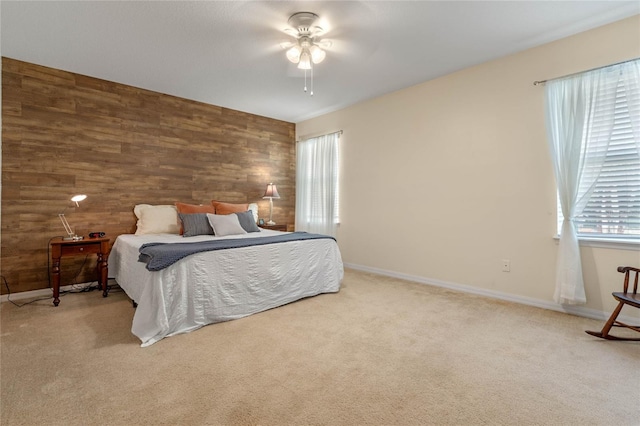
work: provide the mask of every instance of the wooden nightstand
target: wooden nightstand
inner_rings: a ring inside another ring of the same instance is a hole
[[[57,307],[59,303],[60,273],[60,259],[64,256],[71,256],[93,254],[97,254],[97,263],[98,281],[103,291],[103,297],[107,297],[108,266],[107,261],[110,238],[87,238],[77,241],[66,241],[61,238],[56,238],[51,240],[53,291],[53,304]]]
[[[288,227],[287,226],[286,224],[282,224],[270,225],[265,224],[263,225],[259,225],[260,229],[261,228],[272,230],[281,231],[286,232]]]

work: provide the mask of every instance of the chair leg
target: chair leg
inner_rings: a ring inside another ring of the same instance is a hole
[[[613,326],[616,320],[624,305],[624,302],[619,302],[618,306],[615,309],[610,317],[605,324],[603,328],[600,332],[586,331],[586,333],[594,336],[606,339],[617,339],[614,337],[609,335],[609,332]]]

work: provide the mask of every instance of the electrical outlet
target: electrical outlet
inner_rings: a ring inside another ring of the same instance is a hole
[[[510,272],[510,260],[506,259],[503,259],[502,262],[502,271],[505,272]]]

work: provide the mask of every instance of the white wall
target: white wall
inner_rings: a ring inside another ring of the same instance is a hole
[[[553,297],[557,242],[553,238],[556,228],[555,182],[544,127],[544,87],[531,84],[536,80],[548,79],[640,56],[640,15],[596,29],[458,72],[332,113],[297,124],[298,137],[342,129],[341,222],[338,239],[345,263],[527,298],[551,302]],[[583,247],[582,252],[588,302],[586,307],[600,311],[613,309],[611,292],[620,288],[622,279],[615,269],[620,265],[640,265],[640,251]],[[501,259],[511,260],[511,273],[501,272]]]

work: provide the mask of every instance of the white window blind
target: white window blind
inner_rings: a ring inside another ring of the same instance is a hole
[[[585,130],[584,137],[596,142],[595,151],[606,152],[605,163],[600,167],[585,167],[585,173],[598,175],[593,193],[582,213],[573,220],[579,237],[595,237],[628,239],[640,236],[640,152],[639,145],[634,136],[631,120],[640,120],[640,117],[630,117],[640,111],[640,94],[631,95],[630,90],[638,90],[637,87],[625,87],[624,80],[615,78],[608,81],[608,91],[611,95],[603,100],[607,105],[603,104],[595,107],[592,112],[595,125],[590,133]],[[611,107],[610,103],[614,104],[613,128],[610,123],[603,123],[607,119],[600,112]],[[563,217],[559,207],[558,212],[558,232],[561,228]]]

